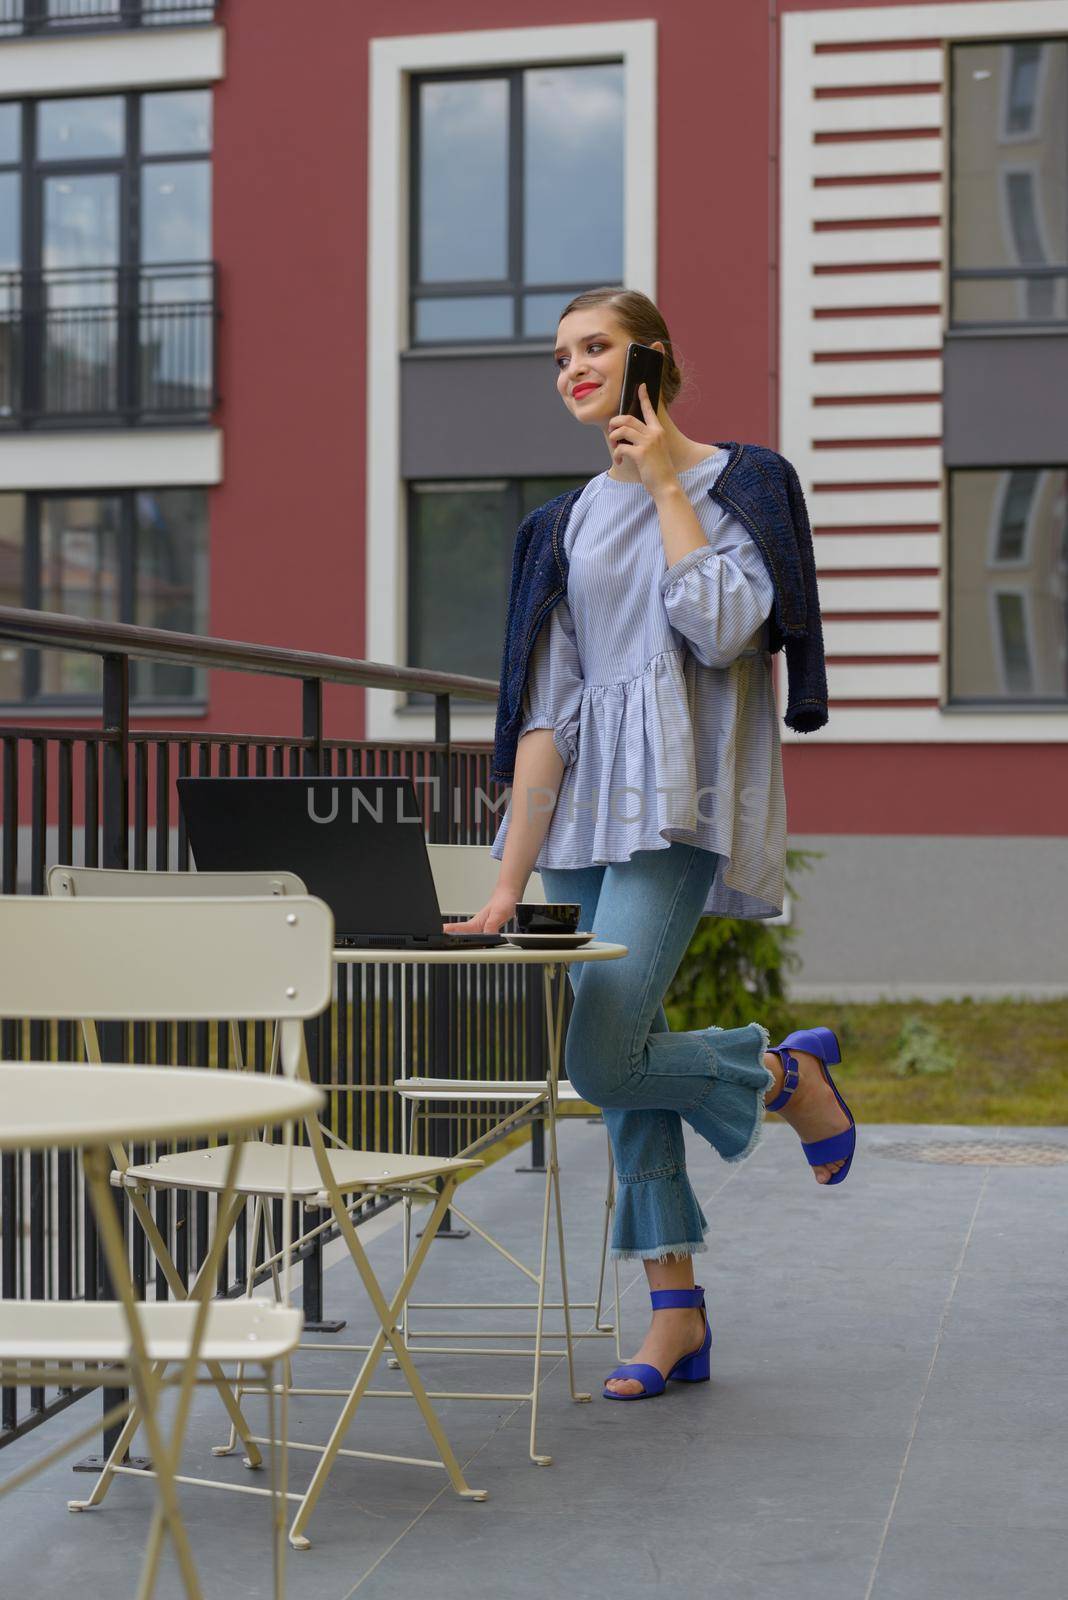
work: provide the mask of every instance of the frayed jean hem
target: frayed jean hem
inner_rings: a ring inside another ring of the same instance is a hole
[[[615,1261],[638,1260],[662,1260],[670,1256],[686,1256],[707,1251],[708,1245],[703,1240],[697,1242],[689,1241],[646,1248],[610,1248],[609,1258]]]

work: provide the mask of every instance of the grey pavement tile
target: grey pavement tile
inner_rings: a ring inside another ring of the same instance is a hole
[[[545,1543],[520,1534],[500,1553],[490,1526],[454,1545],[428,1517],[409,1535],[398,1550],[356,1587],[352,1600],[407,1600],[432,1569],[435,1597],[446,1600],[544,1600],[545,1594],[636,1600],[649,1594],[688,1593],[721,1600],[846,1600],[863,1594],[882,1526],[876,1523],[763,1517],[720,1519],[705,1503],[697,1499],[675,1509],[669,1524],[646,1506],[639,1515],[627,1505],[559,1517]]]
[[[870,1600],[1002,1600],[1017,1595],[1023,1600],[1064,1600],[1068,1567],[1068,1538],[1063,1531],[1021,1530],[979,1518],[955,1524],[949,1519],[917,1525],[894,1518],[878,1568]]]
[[[971,1523],[989,1528],[1065,1531],[1063,1479],[1065,1455],[1064,1430],[988,1433],[984,1435],[969,1427],[928,1425],[925,1407],[909,1457],[894,1515],[894,1523]]]

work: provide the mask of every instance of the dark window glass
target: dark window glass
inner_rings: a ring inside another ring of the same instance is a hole
[[[621,282],[623,259],[623,69],[619,63],[592,63],[579,66],[544,66],[418,79],[412,97],[413,202],[411,338],[417,343],[543,339],[553,332],[564,304],[582,288]],[[426,292],[438,285],[448,287],[446,295]]]
[[[1035,470],[1014,470],[1007,474],[1007,483],[997,533],[996,560],[1003,563],[1019,561],[1024,555],[1029,517],[1041,476]]]
[[[94,97],[41,101],[38,107],[38,157],[45,161],[121,157],[125,146],[125,103],[121,96]]]
[[[191,634],[205,633],[208,623],[207,491],[200,488],[123,490],[99,495],[0,495],[0,604],[34,607],[83,618],[127,622]],[[99,659],[91,654],[41,649],[5,650],[0,646],[0,699],[31,704],[39,699],[99,700],[102,679]],[[131,663],[131,697],[139,702],[200,700],[207,692],[202,669],[137,660]]]
[[[208,583],[206,493],[201,489],[141,490],[134,495],[135,582],[134,621],[143,626],[194,634],[206,633]],[[132,667],[132,692],[136,698],[158,700],[191,698],[205,695],[203,671],[190,666],[138,660]]]
[[[3,171],[0,175],[0,271],[7,272],[18,269],[21,256],[21,216],[20,212],[21,182],[19,172]]]
[[[1035,469],[957,470],[950,474],[950,695],[957,703],[1038,702],[1062,704],[1068,700],[1068,467],[1058,466]]]
[[[1006,692],[1011,694],[1026,695],[1033,691],[1032,632],[1027,615],[1026,596],[1019,592],[995,592],[997,642],[999,647],[1001,671]]]
[[[142,97],[142,152],[145,156],[209,152],[212,144],[212,94],[208,89],[147,94]]]
[[[121,621],[120,504],[118,496],[94,497],[48,497],[42,499],[40,509],[40,608],[92,620]],[[44,650],[39,653],[41,693],[61,696],[99,693],[101,677],[100,659],[87,653]]]
[[[1068,315],[1068,39],[956,45],[952,52],[951,154],[952,208],[951,246],[952,322],[960,326],[993,326],[1020,323],[1064,323]]]
[[[1007,117],[1008,131],[1013,134],[1030,133],[1033,129],[1037,95],[1039,69],[1041,64],[1043,45],[1034,41],[1021,41],[1010,46],[1010,60]]]
[[[24,574],[25,497],[19,494],[0,494],[0,604],[10,607],[25,606]],[[23,650],[7,640],[0,640],[0,701],[18,701],[22,697],[23,669]]]
[[[408,580],[408,665],[498,680],[507,616],[512,556],[517,527],[528,512],[563,491],[584,484],[587,479],[570,477],[555,479],[489,480],[413,483],[409,499]],[[492,702],[454,698],[453,706],[469,706],[492,712]],[[432,695],[411,691],[408,704],[431,705]]]

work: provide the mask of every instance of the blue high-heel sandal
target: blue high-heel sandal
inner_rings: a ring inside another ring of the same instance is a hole
[[[779,1095],[765,1107],[769,1111],[777,1111],[788,1103],[799,1083],[799,1065],[789,1053],[789,1046],[813,1055],[819,1059],[823,1074],[842,1109],[849,1118],[850,1127],[825,1139],[801,1145],[809,1165],[816,1167],[843,1159],[844,1165],[829,1177],[828,1186],[844,1181],[849,1172],[856,1147],[856,1126],[852,1113],[837,1089],[828,1067],[841,1061],[840,1047],[836,1036],[830,1028],[818,1027],[813,1029],[793,1031],[777,1047],[770,1047],[770,1052],[778,1055],[784,1070],[784,1085]]]
[[[705,1330],[703,1342],[696,1350],[681,1358],[665,1376],[656,1368],[646,1363],[631,1363],[622,1365],[610,1373],[606,1383],[614,1379],[635,1379],[644,1385],[642,1392],[636,1394],[616,1393],[604,1388],[603,1396],[610,1399],[627,1401],[655,1397],[665,1392],[667,1381],[704,1382],[710,1380],[710,1353],[711,1335],[702,1286],[696,1286],[691,1290],[654,1290],[650,1295],[653,1309],[699,1307],[705,1315]]]

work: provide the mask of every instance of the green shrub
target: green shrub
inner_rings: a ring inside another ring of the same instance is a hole
[[[897,1052],[890,1069],[897,1077],[934,1076],[951,1072],[958,1063],[957,1053],[934,1025],[914,1013],[909,1013],[903,1020],[897,1040]]]
[[[801,960],[791,945],[797,936],[796,927],[754,920],[702,917],[663,1003],[672,1031],[700,1029],[714,1024],[724,1028],[743,1026],[754,1020],[761,1022],[775,1039],[793,1025],[785,991],[786,974],[796,969]],[[792,875],[810,868],[823,852],[790,849],[786,857],[786,887],[795,908],[799,902]]]

